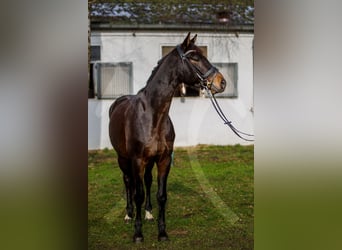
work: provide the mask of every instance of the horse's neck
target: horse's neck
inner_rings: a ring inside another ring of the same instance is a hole
[[[173,64],[165,62],[165,64],[159,66],[154,74],[149,80],[143,92],[146,98],[147,103],[153,111],[154,115],[159,117],[168,115],[169,110],[174,92],[178,85],[178,81],[176,71],[171,69],[172,68],[168,66]]]

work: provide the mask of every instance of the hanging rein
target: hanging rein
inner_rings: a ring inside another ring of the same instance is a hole
[[[212,80],[211,81],[207,80],[210,75],[213,75],[212,79],[216,78],[214,76],[218,73],[218,69],[212,65],[211,66],[209,70],[205,73],[203,74],[199,68],[196,65],[192,64],[188,58],[188,56],[192,53],[196,52],[196,50],[188,50],[188,51],[184,53],[179,44],[177,48],[178,53],[182,60],[183,64],[186,62],[194,72],[197,76],[199,78],[200,86],[201,88],[205,89],[207,93],[210,98],[212,104],[219,116],[223,121],[225,125],[228,125],[233,132],[240,138],[246,141],[254,141],[254,139],[245,138],[244,136],[251,137],[255,135],[245,133],[239,130],[232,125],[232,121],[229,121],[226,117],[218,103],[215,97],[211,92],[210,90],[216,88],[214,84],[212,84]]]

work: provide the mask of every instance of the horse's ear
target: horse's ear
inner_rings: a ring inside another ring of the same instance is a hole
[[[190,40],[190,31],[187,36],[183,42],[182,45],[183,49],[186,49],[189,45],[191,41]]]
[[[191,40],[192,43],[195,44],[197,37],[197,33]]]

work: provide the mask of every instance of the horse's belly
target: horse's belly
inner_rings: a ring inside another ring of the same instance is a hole
[[[151,157],[163,155],[167,154],[171,154],[173,150],[173,140],[167,140],[167,138],[165,135],[161,136],[160,135],[156,135],[151,137],[151,140],[150,140],[143,145],[144,150],[143,151],[143,155],[147,157]]]

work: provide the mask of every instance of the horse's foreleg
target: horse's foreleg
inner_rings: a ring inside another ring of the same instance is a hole
[[[165,207],[167,199],[167,192],[166,188],[167,184],[167,180],[170,169],[171,161],[171,156],[167,156],[159,162],[158,163],[158,187],[157,198],[159,207],[158,224],[158,240],[160,241],[164,241],[168,240],[168,236],[166,232],[165,213]]]
[[[144,165],[142,165],[140,161],[137,161],[133,166],[134,170],[135,186],[135,191],[134,198],[136,206],[135,230],[135,232],[133,237],[133,241],[139,243],[137,242],[141,242],[144,240],[142,232],[141,208],[144,201],[145,196],[143,182]]]
[[[152,170],[154,162],[152,160],[147,166],[145,170],[144,179],[146,189],[146,193],[145,212],[145,219],[150,221],[154,219],[152,213],[152,205],[150,196],[150,192],[152,183]]]

